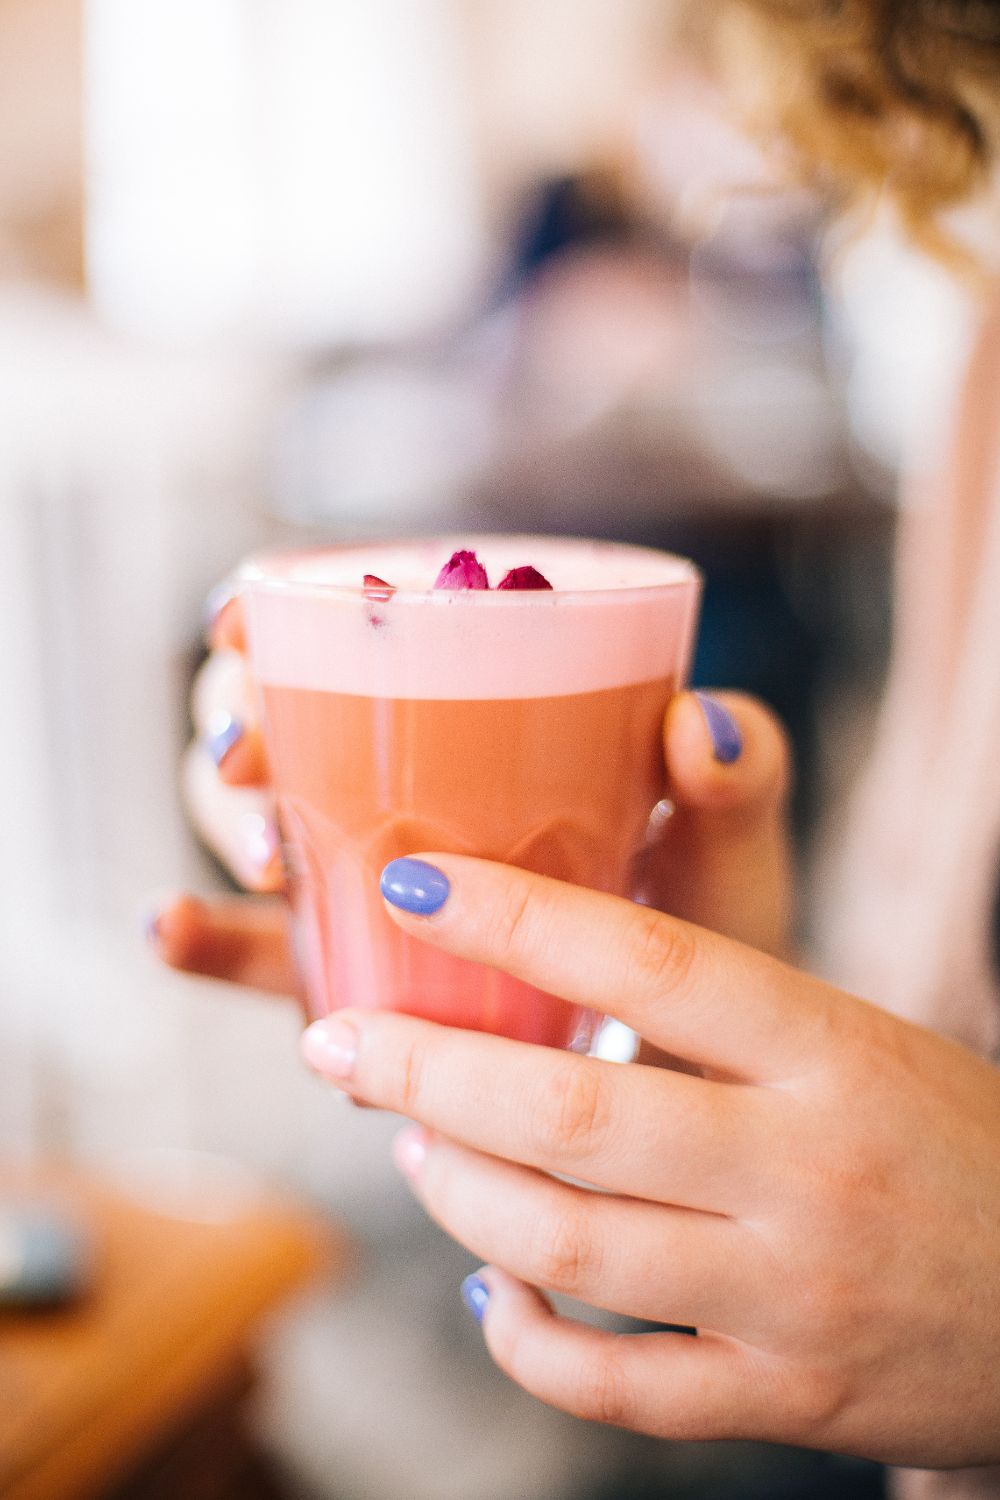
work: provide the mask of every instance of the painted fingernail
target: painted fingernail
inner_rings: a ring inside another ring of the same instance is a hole
[[[727,765],[731,764],[739,758],[743,747],[742,737],[736,721],[726,708],[714,698],[701,692],[696,692],[695,696],[703,712],[712,742],[715,759],[722,764]]]
[[[381,893],[388,902],[405,911],[419,915],[432,915],[442,908],[450,893],[450,883],[442,871],[427,862],[407,857],[402,857],[389,862],[382,871],[380,882]]]
[[[490,1294],[489,1289],[480,1276],[473,1274],[466,1277],[461,1284],[461,1295],[467,1309],[478,1324],[482,1323],[488,1305]]]
[[[229,752],[244,735],[244,725],[240,720],[224,711],[211,719],[205,741],[207,748],[216,766],[220,766]]]
[[[358,1047],[358,1033],[355,1026],[338,1016],[334,1015],[312,1023],[303,1033],[301,1045],[305,1060],[319,1072],[335,1078],[345,1080],[351,1077],[356,1066]]]
[[[413,1181],[418,1177],[427,1155],[428,1143],[427,1132],[420,1126],[411,1126],[404,1129],[395,1137],[392,1148],[393,1159],[397,1167],[406,1178]]]
[[[262,873],[280,852],[280,842],[277,827],[272,819],[262,814],[248,812],[241,821],[241,825],[245,854],[250,864]]]

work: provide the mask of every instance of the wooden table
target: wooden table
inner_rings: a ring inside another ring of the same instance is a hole
[[[94,1500],[99,1497],[211,1500],[278,1493],[247,1481],[249,1455],[241,1451],[239,1409],[253,1380],[253,1347],[262,1322],[288,1295],[322,1270],[343,1264],[343,1247],[319,1220],[287,1202],[250,1194],[213,1222],[197,1222],[162,1211],[100,1181],[65,1170],[51,1170],[39,1175],[0,1171],[0,1196],[51,1196],[77,1213],[93,1235],[95,1252],[90,1291],[76,1305],[61,1310],[0,1313],[0,1493],[4,1500]]]

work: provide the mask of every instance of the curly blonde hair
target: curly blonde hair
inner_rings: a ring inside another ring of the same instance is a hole
[[[988,186],[997,157],[1000,116],[1000,0],[731,0],[739,15],[751,22],[751,32],[741,29],[743,48],[758,40],[767,78],[767,98],[758,97],[756,112],[791,146],[804,172],[832,191],[843,207],[888,197],[895,203],[907,231],[927,248],[954,261],[963,257],[941,217]]]

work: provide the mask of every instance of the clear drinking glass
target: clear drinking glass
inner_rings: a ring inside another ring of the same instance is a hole
[[[506,975],[444,954],[404,934],[386,914],[379,891],[379,872],[393,858],[432,850],[478,855],[607,892],[630,895],[632,865],[654,806],[665,793],[661,725],[670,698],[686,678],[696,623],[701,578],[692,563],[668,554],[616,544],[536,537],[441,538],[255,557],[237,575],[288,871],[298,956],[312,1016],[343,1006],[392,1008],[446,1023],[551,1045],[587,1049],[597,1018]],[[553,583],[553,591],[432,590],[439,566],[459,547],[475,549],[495,583],[510,566],[534,565]],[[372,573],[396,586],[391,594],[363,581]]]

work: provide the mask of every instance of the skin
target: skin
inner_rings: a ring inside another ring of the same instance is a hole
[[[392,1013],[341,1011],[305,1032],[306,1060],[357,1100],[410,1117],[396,1145],[396,1162],[430,1215],[485,1262],[484,1338],[495,1361],[530,1393],[571,1413],[671,1439],[747,1438],[798,1444],[924,1468],[1000,1461],[1000,1088],[996,1071],[956,1044],[847,995],[787,965],[788,867],[782,821],[788,774],[782,737],[760,704],[720,693],[742,730],[745,750],[731,767],[717,764],[697,700],[682,694],[664,724],[664,751],[676,810],[650,863],[649,883],[668,914],[484,861],[422,852],[449,877],[452,892],[439,914],[420,918],[387,906],[395,922],[422,940],[623,1020],[644,1038],[643,1060],[629,1067],[448,1028]],[[282,992],[294,987],[282,904],[201,903],[183,896],[159,912],[156,943],[168,963]],[[247,786],[247,761],[227,759],[194,813],[205,836],[225,855]],[[555,1314],[542,1291],[557,1292],[636,1318],[698,1327],[698,1338],[662,1331],[612,1335]],[[250,739],[249,791],[266,800],[264,761]]]

